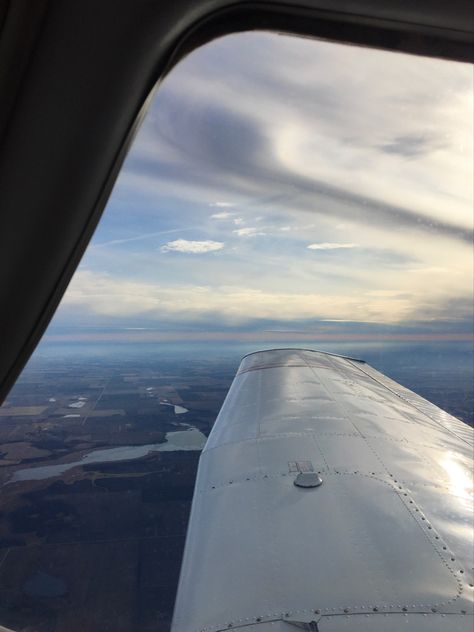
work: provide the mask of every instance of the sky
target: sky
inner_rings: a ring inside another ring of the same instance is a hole
[[[189,54],[157,87],[144,122],[129,153],[96,233],[67,291],[48,335],[55,337],[62,329],[167,333],[175,331],[219,336],[226,332],[301,332],[340,336],[427,336],[469,339],[473,329],[473,66],[277,34],[253,32],[231,35],[214,41]]]

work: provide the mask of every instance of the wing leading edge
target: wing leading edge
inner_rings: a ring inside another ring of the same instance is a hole
[[[396,630],[469,632],[473,625],[472,522],[472,432],[470,428],[360,361],[315,351],[289,349],[260,352],[244,357],[200,460],[172,627],[173,632],[217,632],[230,629],[289,632],[297,626],[322,632]],[[308,482],[321,479],[323,484],[295,485],[296,478]]]

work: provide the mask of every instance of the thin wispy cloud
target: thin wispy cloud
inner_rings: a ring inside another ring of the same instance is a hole
[[[172,252],[176,252],[192,254],[199,254],[217,251],[222,249],[224,247],[224,243],[210,240],[204,241],[195,241],[181,239],[172,241],[165,244],[160,248],[163,253]]]
[[[212,219],[220,220],[227,219],[231,217],[232,217],[233,213],[227,212],[221,212],[213,214],[209,217]]]
[[[193,230],[190,228],[177,228],[175,229],[165,230],[148,233],[141,234],[130,237],[118,239],[115,239],[103,242],[95,243],[91,244],[91,247],[98,248],[106,246],[117,245],[121,245],[127,243],[146,240],[167,234],[182,232],[186,230]]]
[[[308,249],[313,250],[328,250],[349,249],[356,248],[358,244],[352,243],[341,243],[323,242],[321,243],[314,243],[307,246]]]

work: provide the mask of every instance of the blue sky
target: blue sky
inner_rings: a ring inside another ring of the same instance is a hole
[[[169,74],[155,92],[145,122],[138,133],[99,226],[55,318],[55,327],[98,328],[144,327],[158,330],[243,331],[287,329],[312,332],[324,326],[332,331],[434,332],[439,334],[472,332],[473,244],[473,79],[472,66],[273,34],[243,33],[216,40],[192,53]]]

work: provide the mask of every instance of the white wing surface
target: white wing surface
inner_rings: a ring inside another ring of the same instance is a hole
[[[323,632],[473,631],[473,546],[472,429],[359,360],[306,350],[272,350],[245,356],[201,456],[173,620],[173,632],[217,632],[230,629],[257,632],[290,632],[299,628]]]

